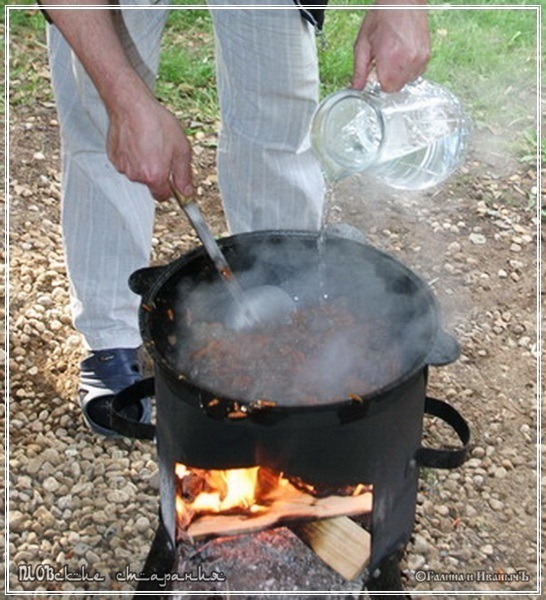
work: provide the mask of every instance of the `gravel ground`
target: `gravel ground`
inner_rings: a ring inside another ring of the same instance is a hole
[[[370,242],[395,255],[431,283],[440,301],[448,329],[454,332],[464,348],[460,360],[448,367],[431,369],[429,392],[456,405],[471,424],[474,444],[467,464],[454,471],[423,470],[419,492],[415,534],[402,565],[407,589],[417,594],[434,590],[451,599],[450,592],[501,593],[520,592],[530,597],[537,584],[537,459],[544,450],[536,436],[536,297],[537,249],[535,213],[527,207],[538,190],[535,170],[512,161],[505,154],[486,151],[495,145],[495,134],[485,131],[477,138],[468,166],[441,191],[420,195],[385,193],[354,177],[337,188],[331,218],[349,222],[363,230]],[[117,573],[141,570],[155,530],[158,499],[156,453],[151,443],[99,439],[84,427],[76,402],[77,365],[82,356],[79,336],[72,330],[59,224],[59,159],[55,113],[50,101],[32,107],[16,104],[11,117],[9,236],[9,359],[2,351],[0,368],[9,367],[9,588],[11,592],[48,591],[128,592],[134,583],[118,580]],[[250,563],[261,540],[272,542],[278,566],[263,575],[262,592],[281,589],[282,575],[297,567],[297,590],[310,589],[304,574],[323,567],[300,545],[280,552],[290,540],[285,529],[249,540],[247,554]],[[196,245],[196,239],[175,207],[166,203],[158,208],[153,263],[163,264]],[[214,174],[214,138],[200,135],[195,138],[199,202],[216,234],[225,234]],[[22,580],[25,565],[49,565],[61,580],[45,582]],[[356,589],[321,571],[323,584],[350,594]],[[84,571],[98,574],[103,581],[70,581],[61,574]],[[432,444],[450,435],[432,420],[426,424]],[[238,541],[237,556],[246,557]]]

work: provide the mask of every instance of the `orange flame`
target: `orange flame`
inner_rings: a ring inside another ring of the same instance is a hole
[[[191,469],[182,464],[178,463],[174,469],[179,482],[190,481],[187,493],[177,494],[176,503],[177,513],[183,522],[190,522],[195,514],[212,513],[220,513],[237,509],[248,512],[256,512],[262,509],[259,496],[263,496],[263,492],[260,488],[259,475],[260,467],[255,467],[224,470],[207,470]],[[195,477],[196,485],[195,491],[191,489],[191,476]],[[277,484],[281,477],[280,474],[277,478]]]
[[[259,466],[224,470],[206,470],[189,467],[177,462],[175,466],[175,473],[177,480],[176,509],[179,526],[184,530],[199,516],[224,513],[239,514],[254,514],[261,513],[279,499],[294,493],[294,483],[281,474]],[[359,484],[353,487],[349,485],[342,495],[357,496],[367,491],[371,487]],[[300,482],[303,491],[313,496],[315,489],[312,485]]]

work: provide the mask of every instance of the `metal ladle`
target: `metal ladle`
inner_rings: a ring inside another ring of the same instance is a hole
[[[225,257],[209,229],[195,200],[183,197],[171,180],[170,183],[171,191],[176,201],[187,217],[196,232],[222,280],[226,285],[232,300],[225,313],[224,324],[235,331],[250,329],[256,326],[278,323],[288,322],[291,314],[295,311],[295,304],[291,297],[279,287],[270,285],[261,285],[244,290],[238,283]]]

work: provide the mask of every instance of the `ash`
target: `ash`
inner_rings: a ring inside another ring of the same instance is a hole
[[[193,545],[185,543],[179,544],[177,573],[181,578],[190,573],[189,581],[173,582],[172,591],[180,592],[180,596],[190,596],[193,592],[206,591],[222,596],[228,596],[230,592],[247,592],[254,598],[266,598],[268,592],[279,591],[294,592],[294,596],[286,594],[283,598],[316,599],[321,597],[315,594],[307,596],[301,592],[344,592],[348,595],[362,591],[363,583],[361,577],[349,583],[330,568],[294,534],[287,528],[282,527],[250,534],[218,538],[209,542]],[[223,580],[213,581],[221,574]],[[201,574],[201,582],[196,580]]]

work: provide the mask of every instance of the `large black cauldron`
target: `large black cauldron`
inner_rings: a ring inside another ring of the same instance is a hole
[[[142,296],[140,319],[142,337],[155,365],[155,388],[157,412],[156,434],[160,464],[162,521],[171,539],[174,535],[174,463],[180,462],[193,467],[223,469],[261,464],[312,483],[347,485],[361,482],[374,485],[371,570],[409,539],[413,526],[419,466],[452,467],[464,462],[466,447],[453,451],[421,448],[423,416],[427,411],[449,422],[467,446],[469,434],[465,421],[450,405],[426,397],[427,367],[452,362],[459,356],[458,342],[443,331],[438,306],[430,289],[418,276],[393,257],[366,244],[332,236],[325,238],[319,248],[319,235],[307,232],[275,232],[243,233],[218,242],[241,285],[273,284],[282,287],[302,306],[311,306],[325,298],[347,298],[352,312],[390,325],[384,348],[386,354],[390,343],[399,345],[403,350],[398,376],[356,400],[352,398],[319,406],[267,406],[257,410],[249,405],[246,419],[234,421],[226,418],[231,404],[242,400],[225,396],[222,389],[212,389],[202,382],[197,385],[188,374],[180,371],[173,353],[173,339],[191,334],[191,324],[184,321],[184,309],[203,282],[214,283],[219,277],[202,247],[165,266],[139,270],[130,279],[131,288]],[[229,299],[220,285],[212,303],[204,306],[200,318],[217,318],[217,310]],[[118,407],[130,401],[122,396]],[[193,320],[197,306],[191,305]]]

